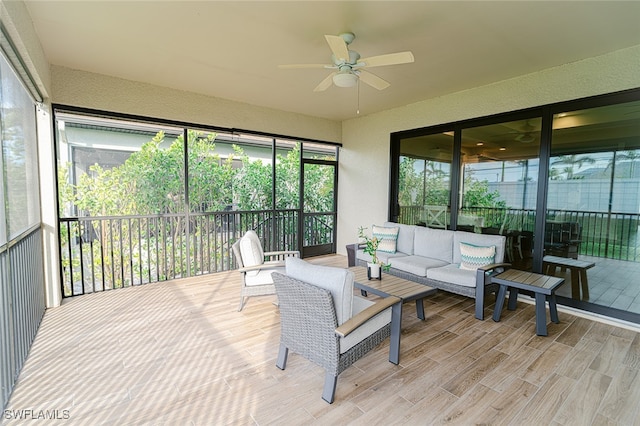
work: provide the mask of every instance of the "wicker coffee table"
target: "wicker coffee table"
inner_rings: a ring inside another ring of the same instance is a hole
[[[395,364],[399,364],[399,356],[401,329],[402,307],[403,303],[416,300],[417,317],[422,320],[425,320],[423,299],[428,296],[435,294],[437,289],[388,274],[383,274],[381,280],[369,280],[367,277],[367,270],[363,267],[356,266],[348,268],[355,274],[354,286],[360,290],[365,297],[369,292],[382,297],[395,296],[401,299],[402,303],[398,303],[392,306],[392,314],[389,361]]]

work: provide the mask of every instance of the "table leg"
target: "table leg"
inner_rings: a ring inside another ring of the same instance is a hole
[[[507,285],[505,285],[501,284],[496,298],[496,302],[493,316],[493,320],[496,322],[500,321],[501,312],[504,304],[505,294],[506,296]]]
[[[519,289],[512,287],[510,287],[509,292],[508,306],[508,310],[515,310],[517,306],[517,301]]]
[[[423,299],[417,299],[416,302],[417,317],[422,320],[425,320],[425,316],[424,309]]]
[[[571,268],[571,297],[574,299],[579,300],[581,299],[580,294],[580,280],[578,270],[575,268]]]
[[[367,291],[361,289],[361,295],[364,297],[368,297],[368,295]]]
[[[555,293],[552,293],[549,297],[549,309],[551,321],[557,324],[559,321],[557,310],[556,300]]]
[[[547,336],[546,315],[546,298],[544,294],[536,292],[535,295],[536,324],[536,334],[540,336]]]
[[[587,271],[583,268],[580,272],[580,278],[582,290],[582,300],[588,301],[589,299],[589,288],[588,284]]]
[[[552,276],[555,275],[555,267],[553,266],[549,263],[543,263],[543,273],[546,275]]]
[[[395,364],[399,364],[399,355],[400,345],[401,329],[402,307],[402,300],[392,306],[391,333],[390,340],[389,361]]]

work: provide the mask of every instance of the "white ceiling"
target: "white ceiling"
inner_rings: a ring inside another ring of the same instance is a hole
[[[601,2],[473,1],[469,2],[397,1],[117,1],[27,1],[26,3],[48,60],[52,64],[288,111],[336,120],[355,117],[358,104],[357,88],[340,88],[333,86],[324,92],[316,93],[312,90],[331,71],[322,69],[278,69],[279,64],[304,63],[330,63],[330,51],[323,34],[356,33],[356,38],[350,47],[364,57],[409,50],[415,55],[415,63],[373,68],[372,72],[390,82],[392,87],[379,91],[363,84],[360,88],[360,111],[363,115],[479,86],[640,44],[640,2]]]

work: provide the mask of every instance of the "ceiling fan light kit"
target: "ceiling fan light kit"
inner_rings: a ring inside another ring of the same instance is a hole
[[[527,133],[519,135],[516,138],[516,140],[522,143],[530,143],[534,141],[535,141],[535,137],[530,133]]]
[[[353,87],[357,84],[358,78],[356,74],[346,71],[348,72],[340,72],[333,75],[333,82],[336,86],[341,87]]]
[[[390,85],[387,81],[371,73],[364,70],[364,68],[371,67],[402,64],[414,62],[413,54],[409,51],[380,55],[361,59],[359,52],[347,49],[356,37],[353,33],[344,33],[338,36],[324,35],[332,53],[332,64],[303,64],[281,65],[280,68],[290,69],[295,68],[323,68],[335,70],[313,89],[317,92],[326,90],[332,83],[336,86],[346,88],[356,86],[359,80],[379,90],[383,90]]]

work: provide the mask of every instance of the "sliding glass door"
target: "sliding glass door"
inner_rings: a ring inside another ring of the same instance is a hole
[[[569,267],[563,276],[572,284],[563,288],[568,303],[586,302],[598,306],[640,314],[640,281],[636,278],[640,272],[640,101],[594,108],[564,111],[554,114],[547,196],[545,238],[545,255],[577,260],[580,274],[573,273]]]
[[[398,132],[391,135],[391,180],[389,218],[398,222],[439,228],[505,235],[507,241],[506,258],[517,269],[563,276],[568,283],[558,292],[560,303],[618,318],[640,323],[640,241],[640,88],[627,91],[435,126]]]
[[[453,132],[443,132],[414,138],[404,138],[400,143],[399,172],[398,219],[398,223],[415,224],[437,228],[446,229],[450,228],[450,220],[451,166],[453,157]]]

